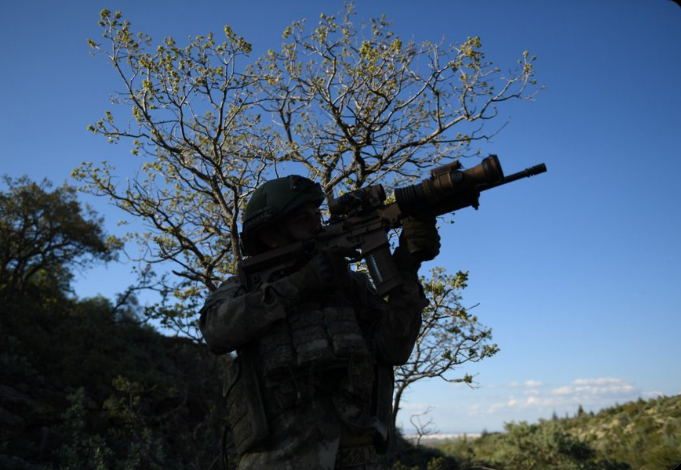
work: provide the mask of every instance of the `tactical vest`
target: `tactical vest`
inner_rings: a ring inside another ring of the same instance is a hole
[[[276,323],[272,329],[239,355],[227,389],[229,417],[237,449],[241,454],[268,435],[267,423],[293,406],[309,401],[315,394],[322,393],[330,395],[338,414],[345,423],[360,425],[369,420],[375,363],[358,323],[355,310],[350,304],[332,299],[323,303],[317,300],[301,303],[287,312],[287,318]]]

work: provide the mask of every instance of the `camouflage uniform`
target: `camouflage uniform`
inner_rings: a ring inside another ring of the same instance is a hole
[[[240,468],[315,469],[349,468],[360,469],[377,469],[376,454],[386,452],[392,431],[393,366],[406,363],[411,353],[421,325],[421,313],[427,303],[415,272],[401,271],[405,284],[385,301],[375,293],[367,276],[349,271],[346,279],[335,287],[313,295],[301,295],[295,284],[286,276],[265,284],[253,292],[246,292],[236,276],[228,279],[207,301],[201,312],[200,327],[210,349],[219,355],[237,350],[238,356],[230,372],[227,397],[235,442],[241,456]]]

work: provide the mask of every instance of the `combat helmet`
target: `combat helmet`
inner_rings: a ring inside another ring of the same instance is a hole
[[[279,221],[284,216],[291,213],[302,206],[310,202],[320,206],[325,199],[325,195],[320,185],[307,178],[296,175],[291,175],[285,177],[269,180],[254,191],[245,208],[243,220],[241,238],[243,251],[248,255],[258,254],[263,249],[259,245],[256,235],[258,231]]]

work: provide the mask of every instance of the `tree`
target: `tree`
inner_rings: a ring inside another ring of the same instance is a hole
[[[73,173],[87,192],[108,197],[128,215],[142,220],[150,227],[148,231],[129,234],[142,245],[140,260],[150,266],[170,263],[173,273],[158,279],[164,299],[152,313],[164,324],[200,340],[196,330],[196,313],[206,295],[226,276],[234,273],[237,262],[241,259],[239,217],[250,194],[264,180],[283,171],[304,172],[321,183],[328,197],[379,181],[388,189],[421,178],[425,168],[480,153],[472,145],[493,135],[501,126],[489,129],[488,122],[497,116],[497,106],[513,99],[531,99],[537,91],[533,68],[535,58],[524,52],[515,71],[505,75],[485,59],[479,38],[469,38],[459,45],[405,42],[395,35],[384,17],[357,27],[350,3],[338,17],[322,14],[316,27],[310,33],[302,20],[285,29],[282,47],[252,61],[250,44],[226,25],[223,42],[217,42],[213,34],[191,38],[183,48],[170,37],[154,48],[150,36],[134,33],[120,13],[101,12],[104,43],[90,41],[93,53],[105,55],[119,75],[126,90],[113,98],[113,103],[131,107],[133,120],[125,128],[116,124],[122,120],[111,112],[89,129],[113,141],[132,140],[134,154],[144,158],[139,172],[118,185],[113,165],[85,163]],[[462,347],[450,346],[449,353],[463,353],[470,343],[462,342]],[[453,330],[441,340],[456,340],[458,333]],[[439,358],[451,367],[463,361]],[[436,341],[436,328],[429,330]],[[490,338],[481,336],[480,345]]]
[[[2,180],[8,189],[0,193],[0,291],[4,295],[24,291],[28,285],[41,278],[61,290],[66,290],[72,277],[71,268],[84,266],[95,261],[110,261],[120,247],[120,240],[106,236],[102,228],[103,220],[88,207],[82,208],[76,197],[76,189],[66,184],[52,191],[50,181],[44,180],[37,184],[25,176],[15,179],[5,175]]]
[[[469,310],[462,305],[461,291],[466,287],[468,273],[459,271],[454,275],[448,275],[443,268],[433,268],[430,278],[421,277],[421,281],[431,304],[423,311],[423,323],[412,355],[406,364],[395,368],[395,395],[393,401],[393,419],[396,420],[404,393],[415,382],[426,379],[439,378],[447,382],[473,384],[473,378],[469,373],[461,377],[452,377],[452,371],[469,362],[477,362],[494,355],[499,350],[496,344],[488,344],[492,337],[492,330],[479,324],[477,317],[470,314]],[[418,434],[421,435],[420,426],[415,425]]]
[[[114,257],[121,241],[104,235],[102,218],[76,200],[76,188],[66,185],[55,188],[46,180],[36,183],[25,177],[15,179],[6,176],[0,194],[0,425],[2,440],[0,468],[190,468],[205,469],[216,467],[220,437],[224,428],[225,402],[220,398],[226,360],[210,354],[208,350],[185,338],[168,338],[138,320],[140,308],[130,289],[113,302],[100,296],[80,300],[71,292],[69,283],[75,271]]]

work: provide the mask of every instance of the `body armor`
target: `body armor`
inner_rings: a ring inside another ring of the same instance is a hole
[[[364,427],[371,413],[370,407],[375,364],[357,320],[355,310],[352,306],[333,302],[324,304],[315,300],[299,304],[288,312],[287,318],[276,323],[271,330],[241,352],[229,375],[235,378],[226,390],[235,442],[239,453],[243,453],[268,435],[267,423],[293,406],[303,403],[320,393],[329,395],[339,416],[350,426]],[[250,374],[244,370],[250,365]]]

